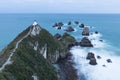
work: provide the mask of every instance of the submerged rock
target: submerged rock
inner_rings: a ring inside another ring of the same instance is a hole
[[[53,27],[57,27],[57,29],[61,29],[61,28],[64,24],[61,22],[57,22],[59,23],[55,23],[53,26]]]
[[[56,22],[53,26],[53,27],[57,27],[58,25]]]
[[[101,56],[97,56],[97,59],[101,59]]]
[[[73,22],[76,24],[79,24],[79,22],[77,21]]]
[[[73,23],[70,21],[69,20],[68,25],[71,25]]]
[[[80,45],[80,46],[85,47],[93,47],[93,46],[90,40],[86,37],[85,37],[81,40]]]
[[[82,34],[84,36],[89,36],[89,28],[88,27],[84,27]]]
[[[61,26],[60,26],[58,27],[57,28],[57,29],[61,29]]]
[[[83,28],[85,27],[84,24],[82,24],[78,27]]]
[[[110,59],[105,60],[109,63],[112,63],[112,60]]]
[[[98,34],[98,31],[95,31],[95,34]]]
[[[71,32],[75,30],[70,26],[66,29],[67,32]]]
[[[101,42],[103,42],[103,40],[98,40]]]
[[[106,65],[101,65],[104,67],[106,67]]]

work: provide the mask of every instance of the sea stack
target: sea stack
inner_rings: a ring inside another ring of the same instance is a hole
[[[70,25],[66,30],[67,32],[71,32],[74,31],[74,27],[73,29]]]
[[[82,34],[84,36],[89,36],[89,28],[88,27],[84,27]]]
[[[82,24],[78,27],[83,28],[84,28],[84,24]]]
[[[94,53],[90,52],[89,52],[86,58],[86,59],[90,60],[89,64],[94,65],[96,65],[97,64],[96,59],[94,55]]]
[[[83,47],[93,47],[93,46],[90,40],[86,37],[82,38],[82,39],[80,43],[80,46]]]

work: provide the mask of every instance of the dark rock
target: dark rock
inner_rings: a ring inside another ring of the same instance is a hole
[[[98,31],[95,31],[95,34],[98,34]]]
[[[90,52],[89,52],[86,58],[87,59],[91,60],[89,59],[94,58],[95,58],[94,55],[94,53]]]
[[[105,60],[109,63],[112,63],[112,60],[110,59]]]
[[[69,20],[68,25],[71,25],[73,23],[70,21]]]
[[[70,26],[65,30],[69,32],[71,32],[75,30]]]
[[[103,40],[98,40],[101,42],[103,42]]]
[[[67,49],[69,50],[74,46],[76,45],[72,44],[68,44]]]
[[[66,58],[63,58],[59,60],[58,65],[59,65],[59,68],[58,69],[59,69],[59,71],[58,74],[60,77],[59,77],[59,80],[78,80],[78,75],[77,75],[76,69],[73,66],[74,63],[72,62],[72,60],[70,61],[69,59],[73,56],[71,54],[66,55],[67,57]],[[69,57],[69,58],[68,58]]]
[[[64,24],[61,22],[57,23],[56,22],[53,26],[53,27],[57,27],[57,29],[61,29],[61,28]]]
[[[52,27],[56,27],[54,24]]]
[[[90,60],[89,64],[93,65],[97,65],[96,59],[94,58],[90,58]]]
[[[53,26],[53,27],[57,27],[58,25],[56,22]]]
[[[59,21],[58,26],[60,26],[60,27],[64,25],[61,21],[60,23]]]
[[[77,21],[75,21],[75,24],[79,24],[79,22]]]
[[[93,35],[93,33],[90,34]]]
[[[85,47],[93,47],[93,46],[90,40],[86,37],[85,37],[81,40],[80,45],[80,46]]]
[[[71,60],[73,55],[69,52],[68,52],[66,56],[67,61],[68,60]]]
[[[79,46],[79,42],[75,42],[74,44],[75,46]]]
[[[89,28],[88,27],[84,27],[82,34],[84,36],[89,36]]]
[[[56,29],[61,29],[61,26],[60,26]]]
[[[57,33],[57,34],[54,35],[54,39],[55,38],[59,40],[63,37],[61,35]]]
[[[104,67],[106,67],[106,65],[101,65]]]
[[[78,27],[83,28],[85,27],[84,24],[82,24]]]
[[[97,64],[94,54],[95,53],[89,52],[86,58],[87,59],[91,60],[90,61],[89,64],[94,65],[96,65]]]
[[[101,59],[101,56],[97,56],[98,59]]]

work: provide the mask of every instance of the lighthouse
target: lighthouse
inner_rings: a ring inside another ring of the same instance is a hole
[[[33,26],[36,26],[37,24],[36,20],[34,20]]]

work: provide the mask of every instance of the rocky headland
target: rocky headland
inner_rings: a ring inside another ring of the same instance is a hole
[[[36,22],[35,22],[31,25],[25,30],[18,35],[8,46],[1,51],[0,58],[0,80],[79,80],[78,73],[77,75],[77,71],[73,65],[74,65],[74,62],[72,60],[72,56],[74,56],[70,53],[70,49],[75,46],[79,46],[83,48],[93,48],[94,46],[89,38],[89,37],[91,34],[89,29],[91,28],[87,27],[82,23],[81,22],[81,25],[79,21],[75,21],[73,22],[69,21],[66,26],[63,22],[56,22],[52,27],[58,29],[56,30],[61,30],[62,27],[66,27],[64,31],[65,31],[65,33],[61,35],[62,34],[56,33],[54,36],[49,33],[48,31],[43,28]],[[97,65],[97,59],[101,59],[103,58],[99,55],[95,55],[95,53],[91,52],[90,51],[86,57],[86,60],[89,60],[89,64],[93,66]],[[67,32],[71,32],[75,31],[75,30],[72,24],[76,25],[77,26],[81,29],[82,29],[82,33],[81,34],[82,36],[80,41],[76,41],[76,39]],[[110,59],[105,60],[109,63],[112,63],[112,60]],[[95,34],[98,34],[98,31],[96,31]],[[107,66],[103,64],[102,66],[105,67]],[[85,79],[80,79],[80,80],[84,80]],[[101,42],[104,40],[100,40]]]
[[[67,80],[65,79],[71,80],[76,80],[77,76],[76,77],[76,72],[69,61],[68,60],[68,54],[69,50],[68,49],[68,45],[74,43],[76,40],[70,35],[66,33],[65,33],[62,35],[56,34],[55,36],[51,35],[48,31],[44,29],[36,22],[35,22],[31,25],[25,30],[18,35],[8,46],[1,51],[0,58],[0,80]],[[60,68],[60,71],[65,74],[65,78],[61,78],[62,76],[60,75],[59,79],[58,76],[59,75],[56,70],[53,66],[54,64],[58,64]],[[68,72],[70,69],[73,73],[75,77],[71,76],[72,74],[68,76],[66,72]],[[58,26],[61,26],[62,24],[63,23],[59,23]],[[71,67],[67,69],[66,69],[69,65]],[[66,63],[63,63],[64,62]],[[65,70],[67,71],[64,71]],[[69,79],[68,78],[69,76]]]

